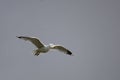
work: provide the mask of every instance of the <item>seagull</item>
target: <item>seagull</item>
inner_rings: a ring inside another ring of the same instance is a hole
[[[56,49],[62,52],[63,52],[68,55],[72,55],[72,52],[67,49],[64,47],[60,45],[48,44],[50,45],[44,45],[43,42],[42,44],[38,38],[32,37],[20,36],[16,36],[17,38],[22,39],[26,41],[29,41],[34,44],[37,48],[38,49],[34,50],[33,51],[34,56],[37,56],[41,53],[46,53],[51,49]]]

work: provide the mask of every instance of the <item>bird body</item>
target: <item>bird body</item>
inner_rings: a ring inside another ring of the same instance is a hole
[[[51,49],[56,49],[65,53],[69,55],[72,55],[72,52],[62,46],[58,45],[51,44],[47,45],[45,45],[39,41],[40,40],[34,37],[30,37],[20,36],[18,37],[17,35],[17,38],[22,39],[26,41],[29,41],[35,45],[38,49],[34,50],[33,49],[33,53],[36,57],[37,56],[41,53],[46,53]]]

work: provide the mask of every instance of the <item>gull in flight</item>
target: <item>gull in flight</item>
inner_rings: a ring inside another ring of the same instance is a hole
[[[37,48],[36,50],[33,50],[33,54],[36,56],[37,56],[41,53],[45,53],[49,51],[51,49],[56,49],[62,52],[63,52],[68,55],[72,55],[72,52],[65,48],[65,47],[58,45],[51,44],[47,45],[45,45],[39,41],[40,40],[34,37],[18,36],[16,36],[17,38],[22,39],[26,41],[29,41],[34,44]]]

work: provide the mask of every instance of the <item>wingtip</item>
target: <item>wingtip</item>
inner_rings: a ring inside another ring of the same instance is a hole
[[[21,37],[17,36],[15,37],[19,38]]]
[[[72,52],[68,51],[67,50],[67,54],[73,56]]]
[[[18,38],[23,38],[20,36],[15,36]]]

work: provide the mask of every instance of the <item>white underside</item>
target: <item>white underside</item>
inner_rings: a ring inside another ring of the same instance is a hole
[[[47,53],[49,51],[49,47],[46,46],[46,47],[39,48],[35,50],[33,50],[33,54],[38,56],[40,53]]]

